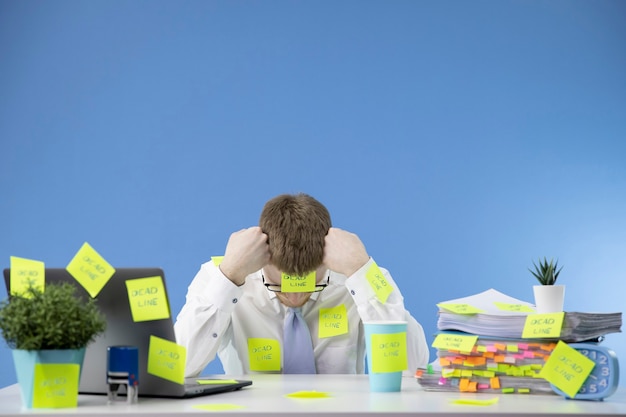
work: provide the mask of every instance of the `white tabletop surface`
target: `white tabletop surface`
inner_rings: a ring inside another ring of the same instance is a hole
[[[626,388],[621,388],[612,396],[603,401],[586,401],[568,400],[556,395],[447,393],[443,392],[425,392],[414,378],[403,378],[402,392],[388,393],[370,393],[367,375],[249,375],[239,378],[252,380],[254,384],[239,391],[189,399],[177,399],[139,398],[138,404],[128,405],[124,401],[108,404],[106,396],[80,395],[77,408],[25,410],[21,405],[19,387],[15,384],[0,390],[0,415],[14,415],[35,414],[39,415],[108,416],[136,415],[141,416],[179,416],[183,414],[207,413],[213,416],[251,414],[258,416],[273,416],[280,414],[307,416],[331,415],[352,416],[373,415],[458,416],[472,414],[480,415],[543,416],[626,415]],[[315,391],[327,393],[330,397],[312,399],[290,398],[285,395],[300,391]],[[497,403],[490,405],[472,405],[456,404],[455,400],[468,398],[483,400],[498,397]],[[195,407],[207,404],[237,406],[243,407],[228,411],[205,411]]]

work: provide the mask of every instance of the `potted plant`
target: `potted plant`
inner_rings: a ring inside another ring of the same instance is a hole
[[[533,262],[534,269],[528,269],[538,281],[540,285],[534,285],[533,289],[535,300],[535,305],[537,313],[546,313],[563,312],[565,285],[555,285],[562,268],[558,268],[558,261],[551,260],[548,262],[545,256],[543,260],[539,259],[538,264]]]
[[[20,294],[11,293],[6,300],[0,302],[0,332],[12,351],[19,385],[21,390],[23,405],[27,408],[71,407],[76,406],[79,380],[86,346],[105,330],[106,322],[93,299],[84,300],[76,294],[76,287],[69,283],[47,283],[44,290],[31,286]]]

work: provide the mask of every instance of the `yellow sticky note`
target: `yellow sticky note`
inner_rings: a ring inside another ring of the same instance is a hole
[[[557,312],[559,313],[539,314],[531,314],[527,316],[523,330],[522,338],[558,338],[560,335],[565,313],[563,312]]]
[[[321,308],[319,314],[319,323],[318,338],[327,338],[348,333],[348,324],[347,311],[344,303],[338,306],[330,308]]]
[[[233,404],[224,403],[222,404],[203,404],[193,405],[192,408],[200,410],[209,411],[226,411],[240,409],[245,408],[245,406]]]
[[[454,313],[461,314],[475,314],[480,313],[484,311],[469,304],[461,303],[440,303],[436,305],[443,309],[448,310]]]
[[[170,314],[168,302],[161,276],[150,277],[126,280],[127,293],[133,319],[133,321],[138,322],[170,318]]]
[[[10,283],[11,293],[15,295],[20,295],[25,294],[26,297],[31,297],[24,292],[30,287],[38,289],[41,291],[45,291],[45,266],[44,262],[17,257],[11,256],[10,259]]]
[[[595,365],[593,361],[582,354],[562,341],[559,341],[538,375],[547,380],[569,396],[574,397],[578,392]]]
[[[389,283],[380,269],[374,261],[366,273],[366,278],[374,291],[377,297],[381,303],[385,304],[389,296],[393,291],[393,287]]]
[[[147,372],[158,377],[180,384],[184,384],[184,374],[186,359],[186,348],[171,341],[151,335],[150,338],[148,356]]]
[[[536,311],[531,307],[527,305],[521,304],[514,304],[498,302],[494,302],[494,304],[498,309],[503,311],[518,312],[527,312],[532,313]]]
[[[316,271],[313,271],[303,276],[284,274],[286,273],[281,273],[281,292],[290,292],[294,293],[299,292],[311,292],[315,290],[316,282]]]
[[[406,338],[406,332],[383,334],[372,334],[372,344],[371,348],[372,354],[372,368],[371,372],[377,373],[394,372],[402,371],[408,369]]]
[[[215,266],[219,266],[221,263],[224,257],[225,256],[212,256],[211,259],[213,262]]]
[[[299,391],[284,395],[287,397],[294,398],[314,399],[319,398],[329,398],[330,396],[329,394],[325,392],[311,391]]]
[[[95,298],[114,273],[115,269],[109,264],[86,242],[85,242],[65,269],[82,285],[92,298]]]
[[[451,402],[455,404],[472,405],[483,406],[495,404],[499,401],[499,397],[493,397],[495,398],[485,399],[481,399],[463,398],[454,400]]]
[[[260,338],[250,338],[248,341],[248,349],[250,366],[250,370],[255,371],[280,371],[281,367],[281,349],[278,341],[274,339]]]
[[[33,404],[33,408],[63,408],[76,407],[78,399],[79,368],[79,364],[47,364],[37,363],[34,369]]]
[[[434,347],[439,349],[452,350],[457,350],[463,352],[471,352],[478,338],[477,334],[469,336],[453,334],[446,334],[442,333],[437,335],[432,345]]]
[[[238,381],[234,379],[200,379],[196,380],[197,383],[203,385],[219,385],[230,384],[234,384],[238,383]]]

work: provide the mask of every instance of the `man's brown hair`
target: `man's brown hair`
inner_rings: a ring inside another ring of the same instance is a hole
[[[303,275],[316,269],[322,264],[323,258],[325,237],[331,225],[330,215],[326,207],[314,198],[304,193],[297,194],[284,194],[273,198],[266,203],[261,214],[259,224],[263,232],[267,234],[271,258],[271,263],[284,273],[291,274]]]

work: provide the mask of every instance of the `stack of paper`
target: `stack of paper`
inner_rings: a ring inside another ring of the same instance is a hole
[[[433,345],[437,350],[438,361],[426,371],[420,369],[416,375],[421,386],[426,390],[441,391],[553,394],[553,390],[548,382],[539,376],[544,364],[558,341],[573,342],[592,340],[601,340],[604,335],[621,331],[621,313],[565,313],[559,337],[543,338],[522,338],[527,316],[536,312],[533,305],[491,289],[477,295],[438,303],[439,309],[438,334]]]

